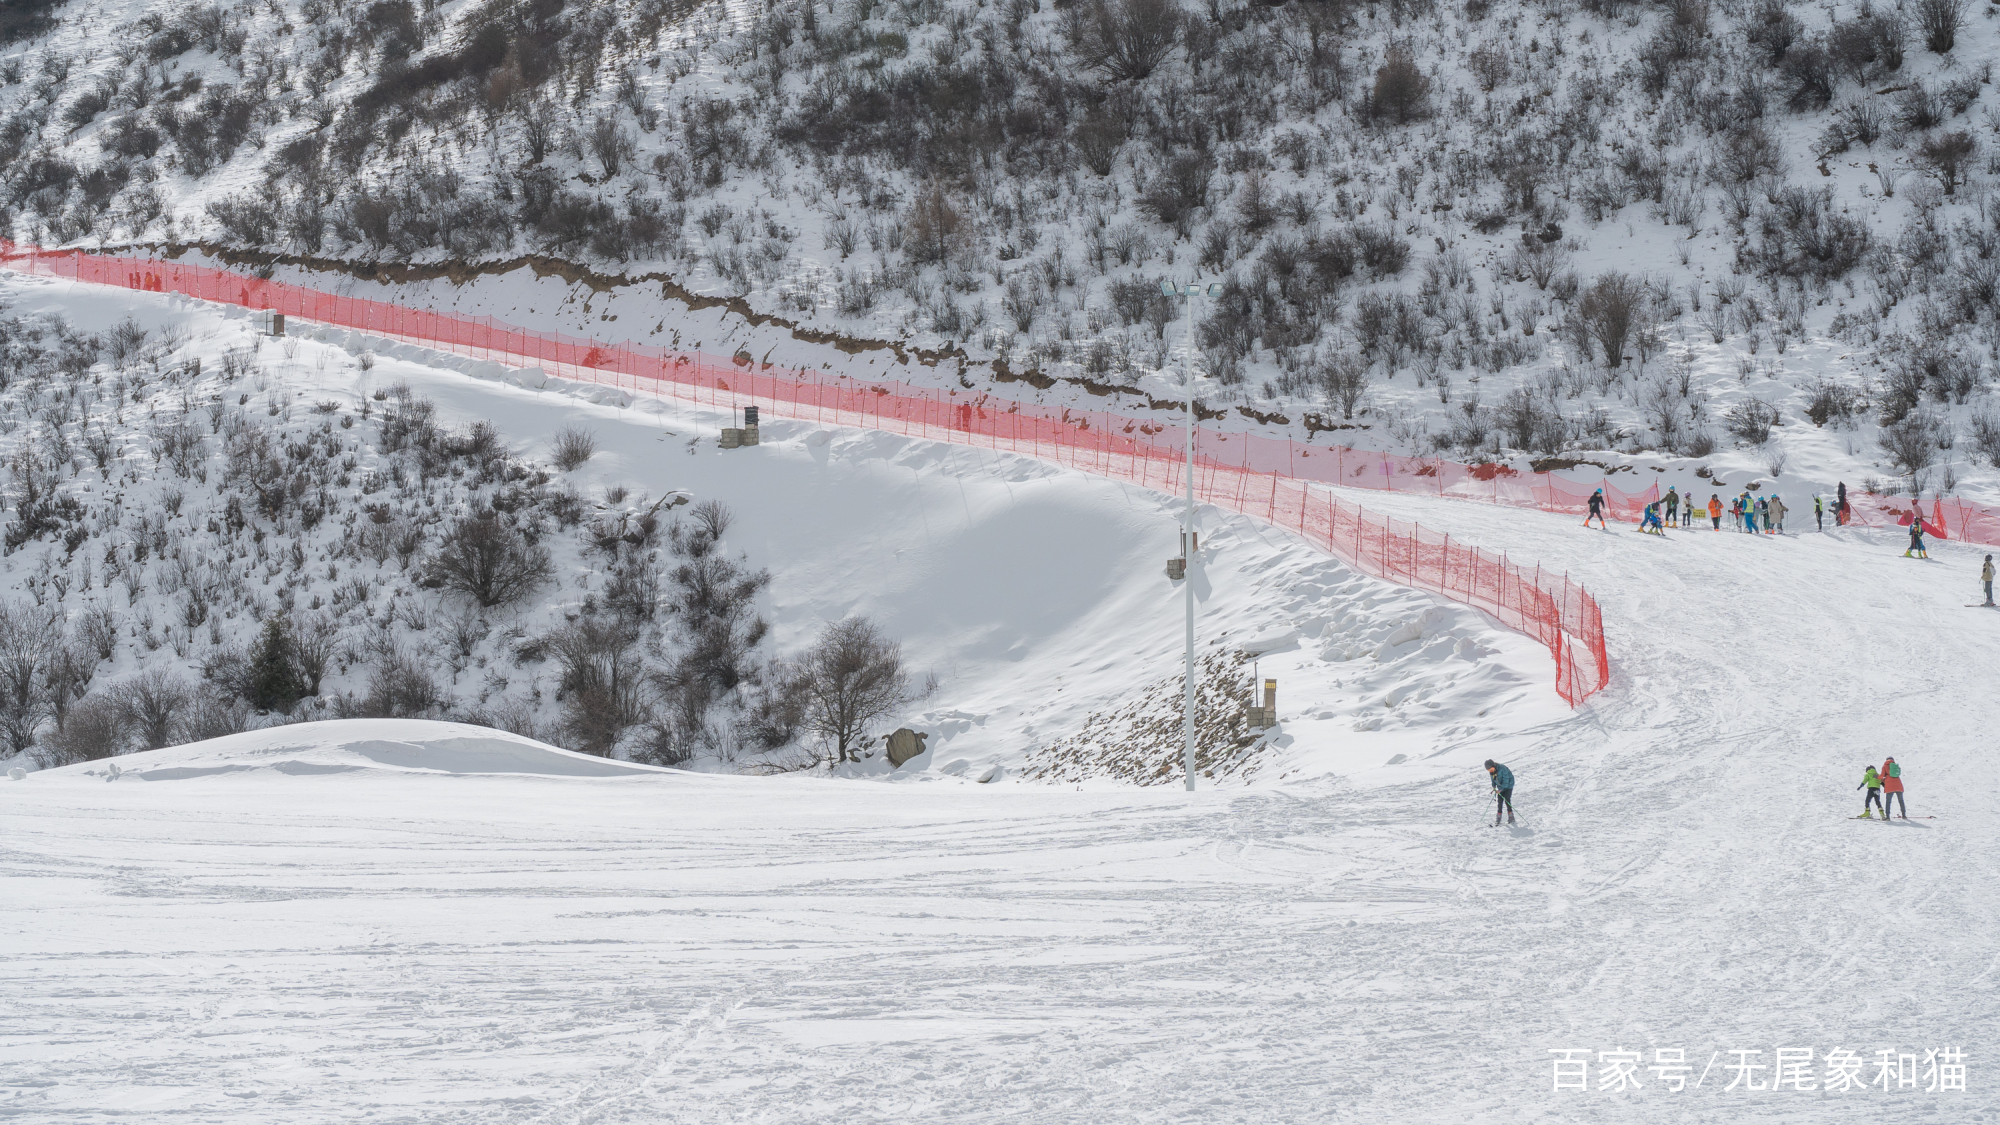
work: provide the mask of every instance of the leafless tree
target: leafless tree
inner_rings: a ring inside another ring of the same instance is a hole
[[[146,749],[158,749],[173,744],[185,711],[194,699],[194,693],[184,677],[154,668],[117,685],[109,697],[120,709],[124,720]]]
[[[1579,315],[1590,336],[1604,349],[1607,367],[1615,369],[1620,366],[1628,337],[1638,327],[1644,312],[1645,286],[1638,280],[1617,271],[1599,277],[1584,294],[1578,308]]]
[[[1320,362],[1315,372],[1318,383],[1330,401],[1341,409],[1344,420],[1351,420],[1366,394],[1369,384],[1368,366],[1358,357],[1346,354],[1336,354]]]
[[[1370,107],[1374,116],[1402,124],[1428,116],[1430,82],[1406,47],[1398,45],[1388,49],[1384,63],[1376,72]]]
[[[946,261],[965,239],[967,224],[942,185],[932,184],[922,190],[912,205],[906,219],[904,241],[912,260],[919,263],[932,263]]]
[[[900,646],[884,637],[873,623],[863,618],[849,618],[828,627],[815,644],[796,664],[795,689],[806,702],[804,728],[829,744],[835,763],[848,762],[865,738],[869,726],[905,702],[909,694],[908,680],[900,665]]]
[[[51,714],[47,677],[61,631],[61,615],[51,610],[13,601],[0,601],[0,733],[11,751],[22,752],[34,743],[36,731]]]

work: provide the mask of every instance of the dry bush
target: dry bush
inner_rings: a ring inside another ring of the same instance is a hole
[[[1958,32],[1963,28],[1971,0],[1914,0],[1912,21],[1922,37],[1927,49],[1940,54],[1953,50]]]
[[[30,753],[37,766],[44,769],[81,762],[110,758],[126,751],[129,735],[123,712],[114,700],[95,694],[68,708],[64,721],[53,731],[45,735]]]
[[[576,427],[567,427],[556,432],[551,445],[551,456],[556,465],[566,472],[573,471],[589,461],[596,453],[596,437],[594,432]]]
[[[548,549],[530,541],[517,529],[489,509],[461,517],[445,535],[426,567],[428,579],[474,599],[484,608],[513,604],[523,599],[553,576],[553,564]]]
[[[1369,105],[1371,116],[1388,119],[1399,125],[1427,117],[1430,113],[1429,100],[1430,81],[1418,65],[1407,48],[1399,45],[1388,49],[1384,63],[1376,72]]]
[[[1092,0],[1078,15],[1073,34],[1077,56],[1086,67],[1097,70],[1113,81],[1134,81],[1148,77],[1172,51],[1179,37],[1184,16],[1172,0]]]

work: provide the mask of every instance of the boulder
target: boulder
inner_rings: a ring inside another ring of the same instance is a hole
[[[928,734],[915,732],[908,728],[901,728],[893,733],[884,737],[887,755],[893,768],[899,768],[908,761],[920,755],[926,750],[924,744]]]

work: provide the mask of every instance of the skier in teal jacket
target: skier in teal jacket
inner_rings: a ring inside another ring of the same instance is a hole
[[[1515,782],[1511,769],[1490,759],[1483,764],[1489,774],[1496,797],[1496,814],[1495,827],[1501,823],[1501,815],[1503,810],[1508,824],[1514,824],[1514,813],[1511,803],[1511,797]]]

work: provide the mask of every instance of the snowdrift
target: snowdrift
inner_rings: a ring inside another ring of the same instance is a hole
[[[399,719],[357,719],[310,722],[251,731],[236,735],[47,771],[45,776],[101,775],[113,780],[176,781],[254,772],[300,775],[320,775],[367,770],[403,773],[471,775],[512,774],[552,777],[589,778],[672,775],[675,771],[576,753],[507,732],[460,723]]]

